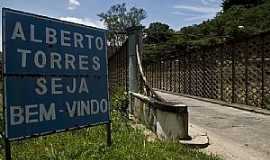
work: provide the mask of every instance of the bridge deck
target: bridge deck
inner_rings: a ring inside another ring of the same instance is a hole
[[[189,121],[191,125],[195,125],[206,130],[210,140],[210,145],[206,149],[206,151],[217,153],[221,155],[226,159],[231,160],[270,160],[270,116],[241,110],[233,108],[207,102],[194,99],[172,94],[161,92],[156,92],[160,95],[166,99],[172,101],[185,103],[189,108]]]

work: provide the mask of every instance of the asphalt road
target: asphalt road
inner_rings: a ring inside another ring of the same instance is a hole
[[[161,95],[170,101],[174,101],[183,103],[189,106],[189,123],[198,126],[206,131],[209,137],[210,145],[206,148],[204,150],[211,153],[217,154],[221,156],[226,160],[270,160],[270,116],[265,115],[241,110],[229,107],[211,103],[198,100],[170,94],[158,92]]]

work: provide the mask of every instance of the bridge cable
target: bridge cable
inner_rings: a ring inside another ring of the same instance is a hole
[[[167,100],[163,98],[159,95],[156,92],[149,84],[143,71],[143,70],[141,62],[140,54],[139,51],[139,47],[137,43],[136,48],[136,53],[138,66],[140,73],[140,75],[143,81],[146,88],[147,89],[154,95],[156,99],[162,102],[167,102]]]

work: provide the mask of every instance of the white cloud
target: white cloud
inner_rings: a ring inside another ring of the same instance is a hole
[[[212,18],[216,15],[214,14],[207,14],[198,16],[193,16],[185,18],[183,19],[186,21],[200,21]]]
[[[175,12],[170,12],[175,15],[186,16],[193,16],[194,14],[187,13],[180,11],[173,11]]]
[[[212,4],[216,2],[219,2],[221,0],[201,0],[202,4],[207,5],[208,5]]]
[[[94,21],[88,18],[84,18],[70,17],[60,17],[59,19],[66,21],[72,22],[80,24],[83,24],[89,26],[100,28],[105,28],[105,27],[101,21]]]
[[[218,7],[219,8],[215,7],[199,6],[195,6],[183,5],[176,5],[172,8],[183,10],[190,11],[198,13],[215,13],[221,10],[221,9],[222,8]]]
[[[198,14],[187,13],[179,11],[175,11],[171,13],[175,15],[183,16],[183,20],[186,21],[198,21],[212,18],[217,14],[213,13],[203,14],[198,15]]]
[[[67,9],[71,10],[75,10],[79,5],[80,7],[80,2],[77,0],[68,0],[68,8]]]
[[[220,1],[218,0],[201,0],[202,5],[198,6],[190,5],[174,5],[173,8],[176,9],[172,14],[182,16],[184,21],[194,22],[198,23],[202,21],[203,20],[210,19],[214,17],[215,17],[216,13],[220,11],[221,11],[221,7],[214,4],[214,2]]]

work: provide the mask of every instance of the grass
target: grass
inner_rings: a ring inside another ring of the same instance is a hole
[[[219,160],[221,159],[213,155],[208,155],[197,150],[185,147],[178,143],[157,141],[153,142],[148,142],[146,141],[142,131],[137,129],[133,129],[130,125],[126,125],[125,121],[117,111],[112,111],[112,137],[113,143],[111,147],[106,146],[106,131],[104,126],[101,126],[73,131],[55,134],[43,137],[35,138],[12,143],[12,156],[14,160],[81,160],[97,160],[95,159],[104,160]],[[2,146],[1,150],[0,159],[4,159],[4,152]],[[2,140],[0,145],[3,145]]]

